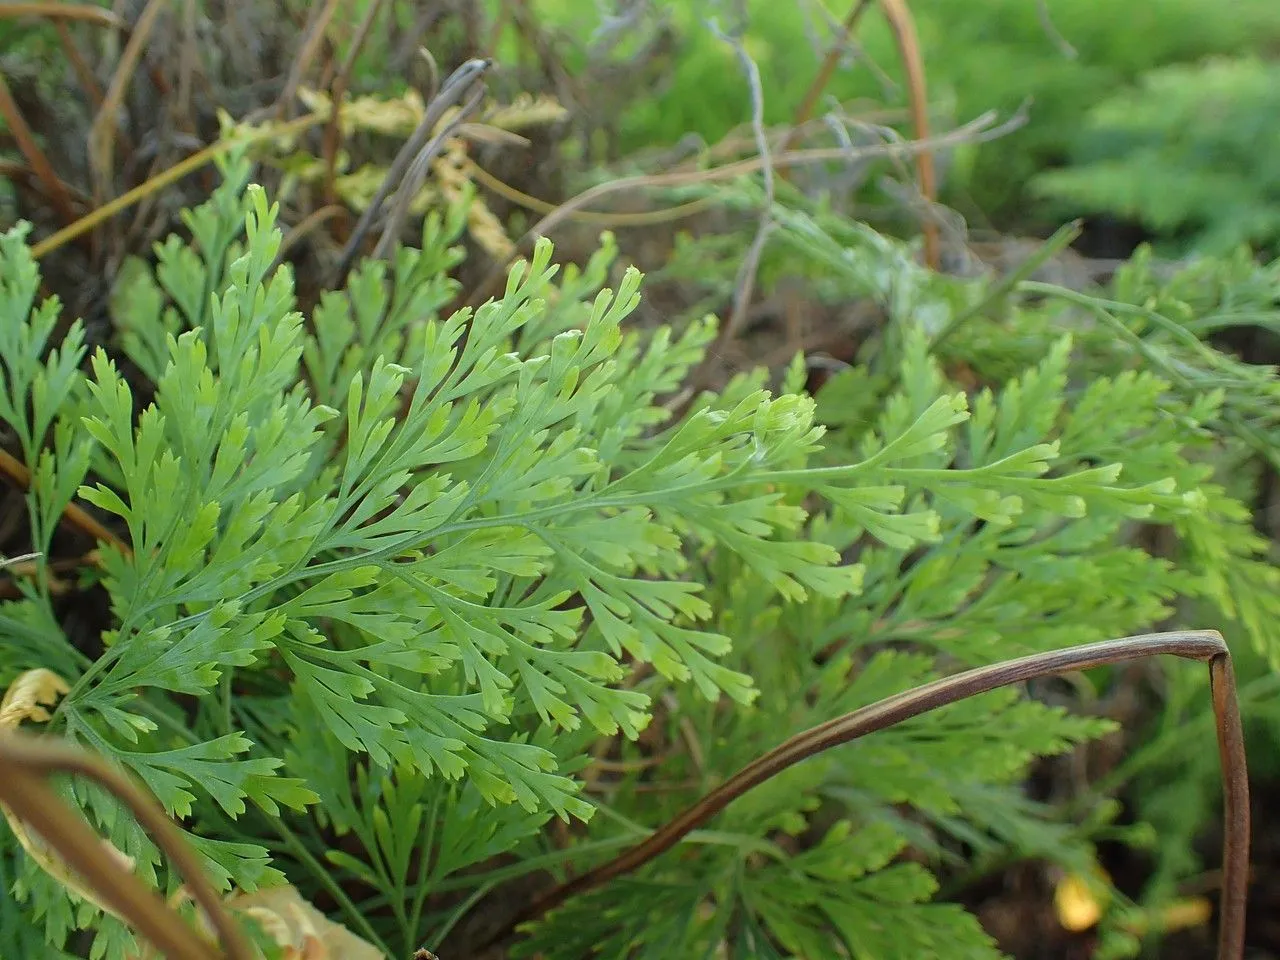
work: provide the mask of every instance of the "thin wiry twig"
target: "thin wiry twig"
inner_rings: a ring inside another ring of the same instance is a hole
[[[104,542],[114,547],[127,556],[131,553],[130,547],[78,505],[71,503],[63,511],[62,518],[69,523],[98,541]],[[30,472],[24,464],[5,451],[0,450],[0,472],[15,485],[24,490],[29,488],[31,480]]]
[[[1037,11],[1042,28],[1046,35],[1064,57],[1068,59],[1077,59],[1079,55],[1076,49],[1057,28],[1053,21],[1047,6],[1046,0],[1037,0]]]
[[[1224,789],[1223,880],[1220,907],[1218,960],[1239,960],[1243,954],[1249,855],[1249,789],[1239,709],[1229,650],[1217,631],[1183,631],[1130,637],[1046,652],[965,671],[878,701],[796,735],[742,769],[640,843],[611,860],[556,887],[534,901],[481,946],[481,950],[507,940],[521,923],[537,918],[573,897],[597,888],[656,859],[748,791],[793,766],[824,751],[952,703],[1016,683],[1160,655],[1170,655],[1206,663],[1209,667]]]
[[[277,119],[289,119],[288,115],[298,88],[323,39],[328,25],[337,9],[340,0],[326,0],[325,4],[313,6],[309,21],[297,54],[292,63],[280,96],[274,108]]]
[[[734,298],[729,318],[720,336],[722,344],[735,337],[745,320],[763,250],[770,234],[776,226],[772,214],[775,198],[775,185],[774,170],[767,132],[764,123],[764,96],[758,67],[739,40],[723,32],[713,22],[708,24],[710,30],[731,46],[740,61],[750,89],[752,110],[751,123],[757,154],[761,162],[761,171],[764,187],[764,199],[755,234],[736,276]]]
[[[353,36],[341,66],[330,88],[330,99],[333,111],[322,138],[325,173],[323,193],[326,204],[334,204],[337,200],[335,181],[337,155],[341,137],[341,129],[339,123],[341,107],[354,66],[360,52],[381,8],[383,0],[371,0]]]
[[[56,17],[53,22],[60,44],[78,79],[95,109],[101,105],[103,94],[90,68],[84,59],[65,20]]]
[[[927,140],[929,132],[926,78],[913,18],[905,0],[880,0],[882,10],[893,31],[907,77],[914,134],[917,140]],[[932,209],[937,201],[936,174],[932,150],[924,150],[916,155],[919,186],[925,205],[922,220],[925,262],[932,269],[939,269],[941,256],[939,229]]]
[[[869,8],[871,0],[856,0],[846,18],[805,94],[793,118],[791,128],[779,149],[784,152],[793,146],[799,129],[811,118],[821,95],[829,83],[840,58],[841,51],[853,33],[859,21]]]
[[[515,246],[516,250],[528,249],[534,239],[547,233],[580,209],[608,195],[632,189],[665,188],[731,179],[760,170],[762,163],[760,157],[752,157],[705,170],[683,170],[660,174],[638,175],[600,183],[566,201],[531,227]],[[972,121],[947,133],[921,141],[870,145],[853,151],[830,148],[782,152],[771,157],[775,168],[828,161],[901,156],[911,156],[920,151],[966,143],[983,142],[1003,136],[1025,123],[1025,117],[1017,116],[993,127],[996,113],[989,111]],[[510,264],[517,254],[497,263],[468,299],[469,306],[478,306],[500,289]]]

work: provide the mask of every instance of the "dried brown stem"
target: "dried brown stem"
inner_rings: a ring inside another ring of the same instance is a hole
[[[339,123],[341,107],[355,63],[382,5],[382,0],[371,0],[352,38],[344,59],[330,89],[330,99],[333,109],[322,138],[325,173],[323,189],[323,196],[326,206],[338,203],[335,182],[337,155],[341,139],[341,129]]]
[[[126,920],[166,956],[178,960],[220,960],[219,955],[160,898],[106,852],[97,833],[55,794],[46,781],[53,774],[80,775],[96,782],[121,800],[180,872],[194,900],[202,908],[217,933],[225,960],[249,960],[253,957],[248,942],[205,877],[195,852],[185,844],[173,823],[155,801],[124,776],[77,748],[50,740],[8,731],[0,737],[0,799],[18,819],[31,826],[92,889],[102,902]]]
[[[127,26],[119,16],[110,10],[89,4],[78,4],[59,2],[11,2],[0,4],[0,19],[9,19],[25,17],[36,17],[45,19],[89,21],[105,27],[123,29]]]
[[[310,18],[299,50],[292,64],[283,89],[274,109],[278,119],[288,119],[287,115],[302,79],[319,49],[329,23],[337,9],[340,0],[327,0],[323,5],[313,6]],[[335,101],[335,116],[339,105]]]
[[[0,116],[3,116],[21,152],[42,186],[45,194],[64,224],[70,224],[76,220],[76,213],[67,190],[39,145],[12,95],[4,77],[0,73]]]
[[[841,28],[840,32],[831,45],[792,120],[792,126],[784,139],[780,148],[781,153],[790,150],[794,145],[799,131],[811,118],[821,95],[829,83],[840,57],[842,47],[848,42],[861,18],[870,6],[871,0],[855,0]]]
[[[1189,631],[1141,635],[1042,653],[965,671],[890,697],[800,733],[754,761],[641,842],[619,856],[550,890],[522,911],[481,948],[507,940],[520,924],[537,918],[573,897],[597,888],[654,860],[748,791],[794,765],[824,751],[952,703],[1008,685],[1061,674],[1160,655],[1170,655],[1206,663],[1210,672],[1224,787],[1223,881],[1220,905],[1218,960],[1239,960],[1243,954],[1249,849],[1249,788],[1238,704],[1229,650],[1217,631]]]
[[[929,132],[927,94],[925,73],[914,22],[905,0],[880,0],[883,11],[892,28],[907,77],[914,134],[917,140],[927,140]],[[920,191],[926,205],[922,221],[926,265],[935,270],[940,266],[940,244],[939,229],[932,210],[937,198],[936,175],[932,152],[925,150],[916,155]]]
[[[927,140],[929,131],[925,74],[913,19],[904,0],[879,0],[883,12],[893,31],[903,65],[906,72],[911,115],[915,138],[922,141]],[[781,149],[786,152],[793,145],[801,127],[811,118],[821,95],[829,83],[839,59],[841,48],[848,42],[861,18],[870,6],[870,0],[856,0],[796,112]],[[920,191],[928,204],[936,203],[936,174],[932,155],[928,150],[915,154]],[[936,270],[940,261],[940,239],[937,225],[927,210],[922,224],[926,263]]]
[[[85,90],[94,108],[100,107],[104,95],[91,70],[80,51],[65,21],[61,19],[54,19],[54,25],[62,48],[73,68],[81,85]]]
[[[64,520],[96,540],[110,544],[126,555],[131,553],[130,547],[80,507],[73,503],[67,506],[62,515]],[[30,485],[30,473],[26,466],[4,450],[0,450],[0,471],[15,485],[26,491]]]

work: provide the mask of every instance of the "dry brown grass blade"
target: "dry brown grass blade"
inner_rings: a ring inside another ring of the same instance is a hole
[[[69,194],[46,156],[37,143],[33,134],[11,93],[4,77],[0,73],[0,116],[3,116],[20,150],[31,169],[43,187],[44,193],[63,223],[69,224],[75,221],[77,216]]]
[[[126,919],[134,928],[171,960],[253,960],[249,944],[204,875],[194,851],[185,844],[173,823],[154,801],[128,779],[95,758],[67,744],[8,731],[0,736],[0,800],[21,820],[36,830],[108,907]],[[222,949],[221,955],[205,942],[175,911],[102,848],[100,837],[81,816],[72,811],[49,786],[46,779],[55,774],[79,775],[96,782],[122,801],[183,876],[186,886],[217,932]]]
[[[87,21],[106,27],[124,29],[127,24],[113,11],[98,6],[58,2],[27,2],[13,3],[0,3],[0,19],[9,19],[31,17],[46,19]]]
[[[593,890],[656,859],[745,793],[792,766],[822,752],[941,707],[1011,684],[1159,655],[1170,655],[1207,664],[1210,674],[1224,789],[1223,879],[1221,894],[1218,959],[1239,960],[1243,956],[1250,834],[1249,786],[1238,702],[1229,649],[1217,631],[1182,631],[1135,636],[1042,653],[969,670],[892,696],[800,733],[752,762],[641,842],[617,857],[558,886],[534,901],[481,947],[481,951],[508,939],[520,924],[536,919],[574,896]]]
[[[117,115],[138,63],[144,51],[149,36],[160,14],[168,5],[167,0],[149,0],[131,32],[101,104],[95,115],[88,137],[88,148],[95,206],[102,205],[111,189],[114,146],[118,130]]]

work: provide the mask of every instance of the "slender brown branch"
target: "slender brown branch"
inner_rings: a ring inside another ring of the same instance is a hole
[[[1218,960],[1234,960],[1243,956],[1248,885],[1248,869],[1250,837],[1250,808],[1246,756],[1234,674],[1229,653],[1225,649],[1210,660],[1209,666],[1224,790],[1224,821],[1222,885],[1220,894]]]
[[[43,186],[44,193],[65,225],[75,221],[77,216],[69,194],[45,154],[38,145],[32,132],[12,95],[4,77],[0,73],[0,111],[30,168]]]
[[[790,767],[824,751],[952,703],[1011,684],[1159,655],[1171,655],[1209,664],[1224,783],[1223,881],[1218,960],[1238,960],[1242,957],[1249,848],[1249,808],[1247,772],[1236,692],[1229,651],[1221,635],[1215,631],[1183,631],[1135,636],[1042,653],[965,671],[890,697],[800,733],[753,762],[635,846],[619,856],[550,890],[531,904],[488,941],[481,950],[508,939],[519,925],[538,917],[568,900],[646,865],[716,815],[738,797]]]
[[[880,0],[880,6],[893,31],[906,75],[914,135],[920,141],[927,140],[929,130],[925,74],[913,19],[904,0]],[[781,149],[786,152],[793,146],[801,128],[812,116],[821,95],[829,83],[840,56],[841,49],[850,39],[858,23],[869,7],[871,0],[856,0],[847,16],[796,112]],[[936,172],[931,152],[926,150],[915,154],[920,193],[930,205],[936,202]],[[935,270],[940,263],[940,240],[937,225],[927,210],[922,225],[926,263]]]
[[[245,938],[204,875],[195,853],[184,842],[175,826],[154,801],[127,778],[86,753],[67,744],[8,731],[0,737],[0,798],[18,819],[31,826],[92,889],[99,898],[167,956],[176,960],[220,960],[219,955],[157,895],[106,853],[96,832],[64,803],[45,782],[50,775],[62,773],[80,775],[95,781],[121,800],[179,870],[193,898],[205,912],[217,934],[226,960],[250,960],[254,956]]]
[[[96,540],[108,543],[127,555],[131,553],[130,547],[82,508],[72,503],[63,512],[63,519]],[[30,487],[30,473],[26,466],[4,450],[0,450],[0,471],[14,484],[24,490]]]
[[[91,70],[80,51],[66,22],[61,19],[54,19],[54,25],[61,45],[81,85],[85,90],[94,108],[100,107],[103,98],[103,94]]]
[[[833,41],[793,118],[791,128],[787,133],[780,147],[780,152],[786,152],[794,146],[799,131],[811,118],[821,95],[828,85],[840,58],[842,48],[852,35],[859,21],[869,7],[872,0],[855,0],[840,30],[839,34]]]
[[[338,203],[335,181],[337,156],[341,140],[340,116],[342,104],[355,63],[382,5],[382,0],[371,0],[367,5],[364,15],[353,36],[343,61],[330,89],[330,99],[332,106],[332,113],[323,133],[322,141],[325,170],[323,196],[326,206]]]
[[[319,48],[340,0],[327,0],[323,5],[313,5],[311,15],[299,50],[292,64],[283,89],[274,109],[277,119],[288,119],[287,112],[291,109],[293,99],[305,73]],[[334,106],[335,116],[339,105],[335,102]]]
[[[925,73],[914,22],[905,0],[880,0],[882,9],[892,28],[906,74],[914,134],[918,141],[926,141],[929,133],[927,94]],[[932,208],[937,198],[936,176],[932,151],[924,150],[916,154],[916,160],[920,192],[926,203],[922,223],[926,264],[932,269],[938,269],[940,262],[940,240],[938,227]]]

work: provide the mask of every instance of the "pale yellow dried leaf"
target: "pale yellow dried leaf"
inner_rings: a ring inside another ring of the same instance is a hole
[[[45,708],[53,706],[61,696],[69,691],[70,687],[64,679],[52,671],[44,668],[39,668],[23,672],[13,681],[0,702],[0,729],[13,729],[24,721],[46,722],[50,715]]]
[[[1213,915],[1213,903],[1203,896],[1175,901],[1159,911],[1156,918],[1156,925],[1164,932],[1173,932],[1179,930],[1203,926],[1207,924]]]
[[[226,901],[231,909],[248,913],[262,921],[264,927],[284,950],[287,960],[385,960],[384,955],[375,947],[340,924],[330,920],[303,898],[292,885],[281,885],[246,893],[235,894]]]
[[[1102,916],[1103,908],[1087,881],[1078,874],[1073,873],[1065,876],[1055,890],[1054,903],[1055,913],[1061,926],[1070,932],[1082,932],[1096,925]]]

